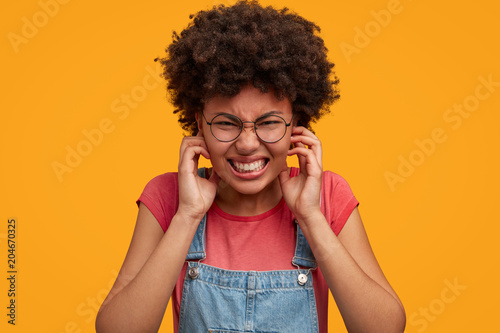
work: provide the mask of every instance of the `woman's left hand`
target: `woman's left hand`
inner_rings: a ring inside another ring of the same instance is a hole
[[[322,149],[320,140],[309,130],[301,126],[297,126],[292,129],[291,143],[295,146],[288,152],[288,156],[297,155],[300,169],[299,175],[291,178],[286,165],[283,170],[279,175],[279,179],[284,198],[288,206],[299,222],[305,220],[314,213],[320,211],[320,194],[322,175]]]

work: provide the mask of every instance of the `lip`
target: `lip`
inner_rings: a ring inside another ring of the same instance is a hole
[[[269,158],[259,157],[254,157],[252,158],[240,158],[228,159],[227,162],[230,169],[233,174],[234,175],[239,178],[243,179],[248,180],[256,179],[262,176],[266,171],[268,167],[270,162]],[[230,161],[235,161],[241,163],[252,163],[261,160],[265,160],[266,162],[265,166],[261,169],[256,171],[248,172],[239,172],[233,168]]]
[[[261,160],[268,160],[270,159],[266,156],[262,155],[256,155],[252,156],[241,156],[227,157],[227,160],[230,160],[242,163],[250,163]]]

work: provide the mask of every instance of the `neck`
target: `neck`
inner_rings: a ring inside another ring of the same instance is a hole
[[[219,208],[229,214],[241,216],[253,216],[264,213],[275,207],[280,201],[282,197],[281,187],[278,179],[276,179],[264,189],[258,193],[252,194],[245,194],[239,193],[222,181],[219,183],[217,195],[215,201]]]

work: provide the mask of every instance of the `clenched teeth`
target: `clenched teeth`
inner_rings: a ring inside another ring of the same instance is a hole
[[[266,163],[266,161],[265,160],[261,160],[250,163],[243,163],[231,160],[230,162],[232,166],[236,171],[241,173],[248,172],[253,172],[258,171],[265,167]]]

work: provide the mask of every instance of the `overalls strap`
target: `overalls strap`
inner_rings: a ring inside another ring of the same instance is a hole
[[[295,265],[311,268],[316,268],[317,265],[315,259],[314,255],[299,225],[295,219],[294,221],[297,228],[297,238],[295,252],[292,262]]]
[[[295,253],[291,263],[297,266],[301,266],[311,268],[316,268],[317,264],[313,253],[308,242],[307,241],[296,219],[293,219],[297,227],[297,237]],[[321,194],[320,196],[320,207],[321,205]]]
[[[205,237],[206,217],[206,213],[201,221],[199,225],[189,248],[186,260],[201,260],[206,258],[205,245]],[[198,176],[204,178],[205,178],[205,168],[198,168]]]

